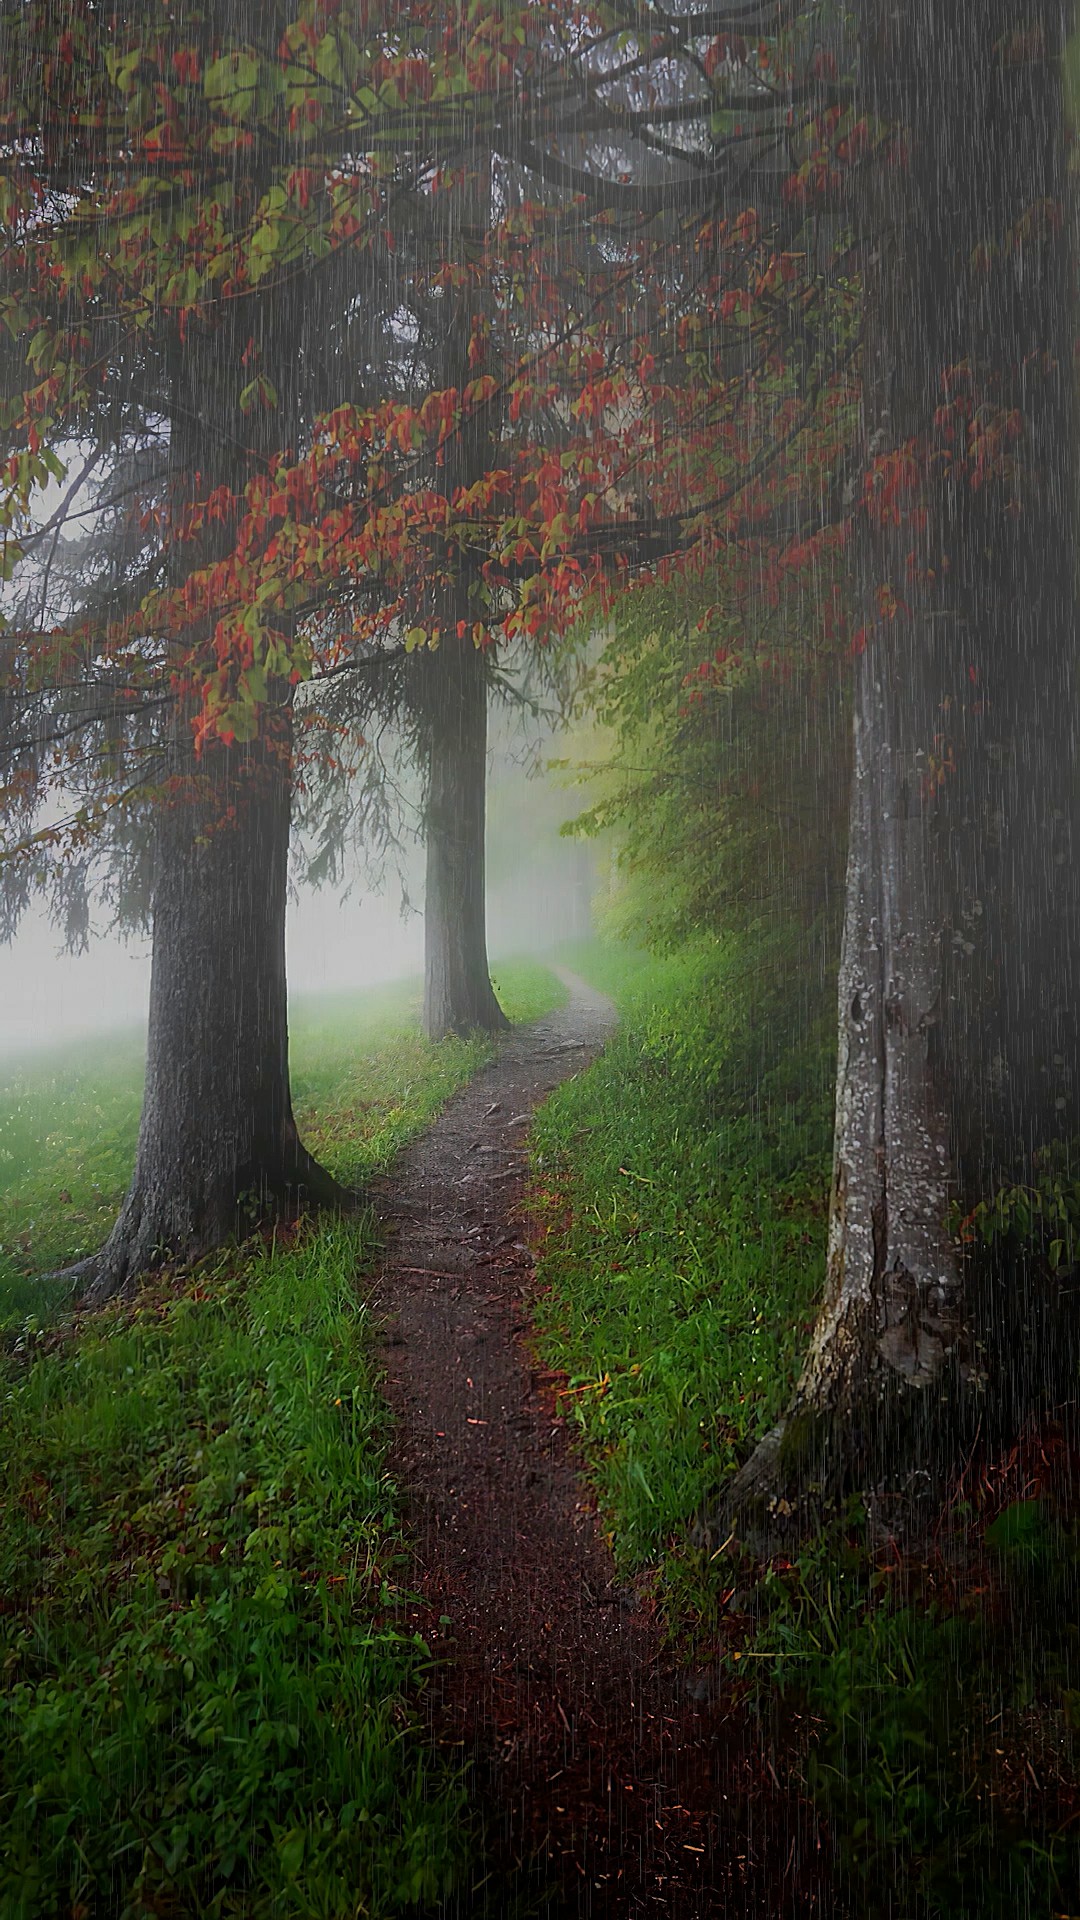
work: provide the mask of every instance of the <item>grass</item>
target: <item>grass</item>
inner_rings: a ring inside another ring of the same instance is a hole
[[[390,1160],[400,1147],[433,1120],[447,1099],[492,1056],[492,1043],[484,1038],[448,1039],[433,1049],[419,1030],[419,987],[406,984],[359,996],[334,996],[302,1003],[292,1024],[294,1110],[307,1145],[340,1180],[354,1184]],[[495,986],[507,1016],[516,1024],[539,1018],[565,999],[565,991],[544,965],[519,958],[495,969]]]
[[[795,1564],[767,1569],[754,1598],[752,1630],[759,1704],[770,1686],[788,1711],[817,1734],[797,1762],[801,1782],[829,1823],[839,1879],[856,1911],[887,1913],[891,1920],[1064,1920],[1080,1911],[1080,1792],[1077,1785],[1080,1663],[1076,1627],[1080,1574],[1080,1533],[1049,1500],[1001,1496],[1033,1484],[1055,1442],[1041,1435],[1021,1462],[1012,1457],[998,1486],[987,1471],[972,1502],[946,1504],[938,1520],[941,1538],[887,1554],[868,1540],[865,1518],[857,1507],[804,1550]]]
[[[133,1165],[143,1078],[143,1036],[127,1031],[18,1059],[0,1079],[0,1333],[30,1315],[47,1320],[69,1298],[66,1284],[45,1285],[36,1276],[64,1266],[101,1246],[118,1211]],[[359,993],[301,1001],[292,1018],[293,1105],[307,1143],[340,1179],[352,1184],[386,1163],[406,1140],[429,1123],[447,1099],[490,1055],[490,1043],[479,1039],[428,1045],[419,1031],[419,986],[410,981]],[[564,992],[549,971],[538,963],[519,959],[499,967],[496,984],[512,1021],[537,1018],[559,1002]]]
[[[401,1553],[394,1493],[383,1472],[383,1421],[354,1286],[366,1239],[357,1225],[337,1223],[287,1249],[272,1245],[204,1271],[195,1291],[84,1326],[78,1337],[30,1349],[8,1375],[3,1416],[6,1468],[0,1499],[0,1652],[4,1674],[0,1751],[0,1916],[14,1920],[49,1914],[319,1915],[394,1914],[445,1891],[462,1869],[464,1794],[415,1732],[415,1696],[427,1662],[424,1645],[398,1628]]]
[[[546,1362],[567,1375],[563,1406],[577,1422],[619,1565],[627,1572],[664,1559],[671,1593],[689,1575],[686,1522],[718,1494],[735,1461],[781,1408],[823,1271],[830,1054],[826,1024],[815,1005],[809,1033],[802,1030],[799,996],[791,993],[789,955],[734,942],[707,942],[666,959],[597,947],[567,955],[568,963],[615,999],[622,1027],[598,1064],[556,1092],[538,1117],[533,1136],[541,1253],[540,1345]],[[703,1611],[707,1594],[699,1587],[693,1605]]]
[[[715,1504],[733,1467],[783,1408],[822,1277],[832,1095],[830,1014],[818,965],[772,941],[734,940],[699,944],[667,959],[598,946],[566,959],[617,1002],[623,1026],[601,1060],[549,1100],[533,1130],[543,1358],[566,1376],[561,1408],[574,1419],[621,1570],[651,1577],[670,1625],[702,1661],[721,1661],[759,1716],[772,1752],[823,1817],[844,1911],[903,1920],[1066,1920],[1080,1913],[1080,1523],[1075,1514],[1075,1440],[1052,1422],[996,1459],[967,1464],[974,1487],[949,1487],[904,1551],[875,1544],[858,1502],[791,1561],[757,1564],[735,1547],[711,1560],[690,1545],[690,1522]]]
[[[424,1643],[403,1625],[407,1561],[394,1490],[385,1471],[386,1422],[356,1278],[373,1251],[370,1221],[336,1221],[254,1240],[81,1324],[49,1327],[51,1301],[31,1270],[92,1248],[106,1233],[130,1170],[138,1115],[142,1050],[129,1035],[20,1064],[0,1109],[0,1231],[4,1244],[8,1351],[0,1380],[0,1670],[0,1920],[159,1914],[174,1920],[372,1920],[429,1907],[466,1880],[475,1837],[460,1776],[432,1754],[417,1711],[429,1661]],[[412,987],[301,1007],[294,1029],[298,1106],[308,1133],[342,1176],[355,1179],[383,1164],[491,1054],[485,1042],[426,1044],[418,1036]],[[516,1019],[537,1017],[563,992],[545,968],[519,962],[499,974],[504,1003]]]

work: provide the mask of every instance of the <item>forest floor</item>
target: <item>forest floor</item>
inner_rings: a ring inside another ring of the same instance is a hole
[[[524,1211],[526,1134],[534,1106],[597,1056],[616,1021],[612,1004],[571,973],[560,972],[570,998],[558,1012],[517,1032],[426,1133],[405,1150],[382,1185],[389,1246],[374,1285],[373,1305],[385,1325],[386,1388],[397,1430],[390,1463],[404,1499],[419,1597],[414,1621],[436,1656],[428,1697],[433,1739],[469,1765],[488,1831],[488,1892],[471,1891],[452,1911],[576,1915],[808,1915],[821,1909],[817,1821],[782,1791],[733,1690],[683,1666],[667,1643],[645,1586],[621,1585],[572,1447],[552,1376],[543,1371],[529,1336],[536,1282]]]

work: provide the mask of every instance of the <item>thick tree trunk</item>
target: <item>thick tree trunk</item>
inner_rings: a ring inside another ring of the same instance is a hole
[[[476,1031],[497,1032],[509,1026],[490,983],[486,943],[485,810],[487,767],[487,678],[484,658],[468,638],[459,641],[452,632],[437,653],[425,662],[425,698],[432,702],[427,761],[424,1026],[430,1039]]]
[[[194,1257],[221,1243],[273,1201],[295,1200],[299,1193],[335,1204],[345,1197],[301,1145],[291,1110],[287,1044],[285,938],[289,804],[289,711],[282,706],[250,747],[207,750],[198,769],[193,768],[185,720],[173,746],[177,763],[187,763],[185,788],[160,820],[146,1081],[133,1181],[114,1230],[103,1251],[85,1265],[88,1299],[100,1303],[169,1256]]]
[[[855,671],[855,756],[839,1010],[835,1162],[825,1302],[790,1411],[737,1479],[732,1502],[881,1473],[904,1431],[935,1420],[970,1372],[972,1326],[947,1216],[952,1198],[969,1204],[1002,1181],[1026,1178],[1035,1149],[1076,1130],[1077,1058],[1074,983],[1077,919],[1071,832],[1074,710],[1074,418],[1071,379],[1071,278],[1063,221],[1065,144],[1059,81],[1063,11],[1055,2],[1026,12],[1022,34],[1009,0],[860,1],[863,111],[897,126],[899,139],[871,188],[864,378],[865,499],[858,521],[861,651]]]
[[[288,1069],[285,945],[292,733],[290,690],[272,682],[256,738],[245,746],[210,743],[196,756],[188,702],[179,698],[167,748],[169,800],[162,802],[158,825],[146,1083],[132,1185],[106,1247],[77,1268],[88,1302],[99,1305],[168,1257],[194,1258],[220,1243],[264,1208],[269,1199],[295,1202],[300,1193],[330,1205],[350,1200],[299,1142],[292,1113]],[[283,410],[253,421],[239,412],[233,396],[244,377],[235,319],[178,347],[170,457],[174,520],[181,520],[185,503],[224,483],[238,490],[257,468],[260,453],[294,436],[298,407],[294,374],[284,361],[277,368]],[[200,541],[174,545],[173,578],[220,555],[230,534],[216,529]],[[270,332],[280,357],[289,336]],[[274,330],[270,305],[260,318]]]

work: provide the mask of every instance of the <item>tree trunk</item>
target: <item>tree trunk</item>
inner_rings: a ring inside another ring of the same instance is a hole
[[[490,983],[486,938],[485,815],[487,771],[487,662],[468,635],[478,612],[470,592],[477,584],[475,559],[460,553],[457,576],[434,589],[444,615],[442,646],[422,658],[421,726],[426,778],[426,852],[424,1029],[430,1039],[475,1031],[498,1032],[509,1026]],[[457,222],[446,237],[471,271],[460,288],[448,291],[437,360],[439,384],[463,393],[479,371],[496,372],[489,357],[475,361],[474,324],[492,306],[484,261],[473,256],[477,237],[488,232],[492,201],[490,154],[469,154],[458,190],[440,196],[444,214]],[[482,408],[464,419],[441,451],[441,489],[451,501],[457,488],[474,485],[490,467],[499,435],[499,418]]]
[[[487,742],[487,680],[484,657],[468,638],[458,640],[452,630],[438,651],[425,662],[425,698],[432,703],[427,759],[424,1030],[431,1039],[474,1031],[498,1032],[509,1026],[490,983],[486,942],[485,813]]]
[[[295,1199],[299,1191],[334,1204],[345,1196],[302,1148],[292,1114],[288,1070],[285,955],[290,719],[287,706],[266,717],[264,731],[250,747],[206,749],[197,773],[190,767],[190,747],[181,735],[173,745],[177,761],[188,760],[189,789],[167,807],[160,822],[146,1080],[133,1180],[117,1223],[103,1251],[85,1265],[89,1301],[99,1304],[169,1256],[197,1257],[263,1211],[269,1199]]]
[[[179,696],[167,746],[167,774],[173,797],[161,803],[157,833],[153,945],[146,1079],[133,1182],[106,1247],[78,1267],[88,1302],[99,1305],[168,1257],[197,1258],[261,1212],[269,1198],[345,1203],[349,1198],[302,1147],[293,1118],[289,1086],[285,949],[292,731],[290,690],[272,682],[257,737],[246,746],[209,743],[195,755],[189,701]],[[225,322],[218,333],[193,333],[177,353],[170,458],[174,524],[187,502],[224,483],[239,490],[271,446],[295,437],[298,403],[294,373],[280,365],[281,412],[252,420],[239,412],[232,395],[243,379],[238,322]],[[174,546],[173,578],[220,556],[232,534],[216,529],[201,540]],[[279,353],[289,336],[275,328],[269,303],[260,317]],[[178,642],[179,662],[193,635]]]
[[[955,1405],[973,1356],[970,1302],[947,1220],[952,1199],[968,1205],[1004,1181],[1028,1178],[1034,1150],[1076,1130],[1077,1044],[1073,984],[1077,921],[1071,830],[1074,709],[1074,420],[1071,378],[1071,274],[1063,215],[1065,146],[1060,79],[1062,8],[1029,9],[1021,34],[1010,0],[860,0],[862,111],[897,130],[871,184],[863,389],[866,486],[857,528],[861,629],[854,690],[855,749],[844,938],[839,980],[839,1046],[834,1175],[824,1305],[789,1413],[736,1479],[733,1502],[880,1473],[908,1434]]]

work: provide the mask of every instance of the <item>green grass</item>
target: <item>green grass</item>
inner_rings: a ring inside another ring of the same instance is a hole
[[[0,1920],[163,1914],[171,1920],[371,1920],[428,1907],[460,1884],[476,1842],[463,1786],[417,1724],[428,1650],[403,1624],[407,1557],[385,1459],[386,1421],[356,1279],[373,1252],[370,1220],[338,1221],[253,1240],[76,1327],[47,1326],[62,1300],[31,1273],[92,1248],[105,1236],[129,1174],[138,1120],[142,1048],[127,1035],[20,1062],[0,1106],[0,1229],[7,1268],[0,1278],[8,1351],[0,1366],[0,1671]],[[427,1044],[418,1036],[415,986],[301,1006],[294,1023],[297,1103],[308,1137],[346,1179],[359,1179],[389,1158],[492,1053],[487,1042]],[[514,1019],[536,1018],[564,992],[546,968],[518,962],[499,970],[503,1002]]]
[[[906,1560],[871,1545],[858,1507],[808,1545],[795,1564],[766,1569],[753,1601],[754,1678],[759,1704],[768,1709],[766,1689],[775,1689],[794,1723],[816,1729],[799,1763],[801,1782],[829,1823],[837,1870],[854,1912],[886,1912],[895,1920],[1064,1920],[1080,1911],[1080,1850],[1074,1781],[1080,1750],[1080,1658],[1076,1627],[1080,1571],[1080,1536],[1045,1501],[1021,1499],[996,1512],[958,1505],[945,1517],[946,1558],[928,1541]]]
[[[21,1920],[48,1914],[314,1916],[397,1913],[443,1892],[459,1874],[464,1854],[463,1793],[415,1731],[415,1697],[427,1661],[424,1646],[401,1629],[396,1501],[383,1469],[383,1422],[354,1281],[367,1247],[361,1227],[337,1222],[288,1250],[273,1246],[222,1260],[193,1293],[89,1324],[77,1337],[42,1346],[9,1370],[3,1411],[5,1474],[0,1496],[0,1645],[4,1676],[0,1735],[0,1916]]]
[[[27,1314],[46,1319],[69,1298],[66,1285],[44,1286],[37,1276],[70,1263],[103,1244],[118,1210],[134,1163],[145,1048],[141,1034],[126,1032],[22,1057],[0,1075],[0,1327],[18,1325]],[[294,1108],[307,1142],[339,1178],[352,1184],[382,1166],[491,1055],[489,1042],[449,1040],[433,1048],[419,1033],[419,984],[407,982],[354,994],[301,1000],[291,1020]],[[563,990],[548,969],[529,960],[500,965],[496,977],[504,1007],[515,1022],[537,1018],[562,1000]]]
[[[628,1571],[662,1559],[676,1585],[686,1576],[686,1523],[719,1493],[733,1465],[783,1405],[822,1275],[829,1139],[830,1060],[828,1026],[817,995],[806,1005],[790,955],[778,949],[734,941],[705,943],[664,959],[599,946],[565,955],[568,963],[614,998],[623,1018],[620,1030],[597,1065],[559,1090],[540,1113],[533,1137],[541,1252],[540,1346],[547,1363],[568,1375],[564,1407],[576,1419],[619,1565]]]
[[[493,1056],[491,1041],[449,1039],[432,1048],[419,1029],[420,988],[414,983],[357,996],[337,996],[302,1003],[292,1024],[294,1110],[307,1145],[340,1180],[358,1184],[434,1118],[448,1098]],[[565,991],[546,966],[521,959],[499,965],[493,977],[502,1006],[513,1023],[540,1018],[565,999]]]
[[[832,1104],[831,999],[813,957],[758,938],[703,944],[666,959],[601,946],[564,957],[618,1004],[622,1027],[598,1064],[562,1088],[542,1110],[533,1137],[541,1248],[540,1348],[547,1362],[567,1375],[562,1407],[574,1420],[623,1573],[653,1569],[669,1622],[700,1659],[725,1659],[778,1757],[824,1819],[844,1911],[903,1920],[1042,1920],[1080,1913],[1080,1838],[1074,1782],[1080,1755],[1080,1529],[1030,1497],[995,1502],[991,1473],[973,1506],[956,1498],[940,1515],[944,1533],[887,1553],[872,1541],[857,1503],[796,1557],[758,1565],[736,1545],[712,1561],[687,1543],[697,1510],[715,1507],[733,1467],[783,1408],[822,1277]],[[1042,1470],[1044,1441],[1028,1436],[1029,1468],[1006,1456],[1002,1484],[1021,1487]],[[722,1607],[735,1588],[737,1615]]]

